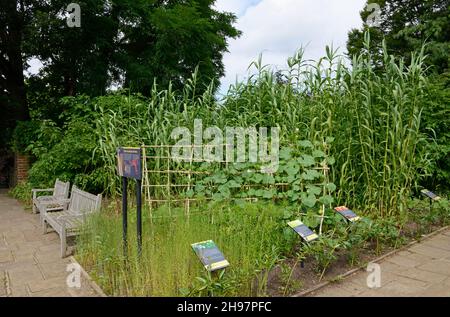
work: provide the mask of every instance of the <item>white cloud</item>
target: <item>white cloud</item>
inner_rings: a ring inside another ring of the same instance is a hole
[[[235,81],[236,77],[243,79],[246,75],[247,66],[263,52],[263,63],[273,65],[279,68],[284,68],[288,57],[293,55],[298,48],[306,46],[305,58],[316,59],[324,55],[326,45],[333,44],[334,48],[340,47],[344,52],[347,39],[347,34],[350,29],[358,27],[362,24],[359,14],[367,1],[364,0],[263,0],[258,2],[244,1],[224,0],[217,3],[217,7],[222,10],[226,8],[238,14],[242,13],[238,20],[236,27],[244,33],[240,38],[229,42],[229,53],[225,54],[224,59],[226,74],[222,81],[222,92],[226,91],[229,85]]]

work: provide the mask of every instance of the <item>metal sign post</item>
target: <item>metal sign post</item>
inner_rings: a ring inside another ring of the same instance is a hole
[[[122,177],[122,213],[123,233],[123,252],[126,258],[127,254],[127,250],[128,246],[127,239],[127,226],[128,228],[127,213],[128,206],[127,197],[128,193],[127,189],[128,185],[128,180],[126,177]]]
[[[142,197],[141,193],[142,183],[141,179],[137,179],[136,182],[136,189],[137,209],[137,237],[138,253],[139,257],[141,256],[142,252]]]
[[[142,187],[142,157],[140,148],[118,148],[117,152],[118,168],[118,174],[123,178],[122,184],[123,188],[122,201],[123,241],[124,255],[127,256],[127,252],[128,246],[127,239],[128,221],[127,217],[128,205],[127,196],[128,178],[135,179],[136,181],[136,193],[137,215],[137,241],[138,255],[141,256],[142,252],[142,197],[141,193]]]

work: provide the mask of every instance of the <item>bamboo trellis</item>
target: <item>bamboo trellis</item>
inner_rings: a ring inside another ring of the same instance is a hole
[[[226,169],[231,163],[226,160],[212,160],[198,159],[194,158],[194,152],[195,148],[200,147],[204,148],[211,145],[142,145],[143,161],[143,188],[145,200],[150,208],[150,212],[155,204],[168,204],[170,210],[172,204],[179,203],[184,204],[186,214],[189,215],[191,203],[199,201],[209,200],[213,197],[206,197],[198,198],[180,195],[195,188],[196,182],[200,178],[210,176],[212,173],[210,167],[205,171],[199,169],[199,164],[206,163],[218,165],[222,169]],[[191,155],[189,159],[182,162],[175,160],[178,158],[171,155],[171,149],[183,147],[189,148]],[[321,164],[313,169],[323,171],[324,178],[328,177],[329,167],[325,164]],[[265,185],[269,188],[278,187],[290,187],[291,183],[274,183],[276,184]],[[242,184],[243,188],[261,187],[261,184]],[[258,197],[248,197],[244,200],[251,201],[257,201]],[[324,205],[321,214],[322,222],[324,217]],[[219,145],[220,146],[227,146],[227,144]]]

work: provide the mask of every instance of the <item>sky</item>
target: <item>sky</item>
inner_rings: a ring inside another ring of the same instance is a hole
[[[287,58],[293,55],[301,47],[305,48],[305,58],[316,60],[325,54],[325,46],[332,44],[334,48],[341,48],[340,52],[344,54],[348,32],[353,28],[359,28],[362,24],[359,13],[364,7],[367,0],[217,0],[215,7],[221,11],[234,12],[238,18],[235,27],[243,32],[240,38],[229,40],[229,52],[224,55],[225,77],[221,79],[220,93],[225,93],[230,85],[237,80],[243,80],[248,74],[247,69],[251,62],[257,59],[262,52],[263,64],[268,64],[277,69],[285,69]]]

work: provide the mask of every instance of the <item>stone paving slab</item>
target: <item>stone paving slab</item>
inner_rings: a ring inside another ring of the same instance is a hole
[[[383,260],[379,263],[381,271],[381,287],[372,289],[367,286],[367,280],[370,273],[363,271],[357,273],[339,282],[331,284],[307,296],[328,297],[403,297],[409,296],[416,297],[450,297],[450,229],[449,229],[394,255]]]
[[[8,197],[6,191],[0,189],[0,297],[76,297],[99,296],[85,277],[81,275],[81,288],[69,288],[66,281],[70,273],[66,270],[71,262],[70,258],[60,259],[60,241],[58,235],[53,232],[43,235],[40,226],[39,216],[27,211],[14,199]]]

